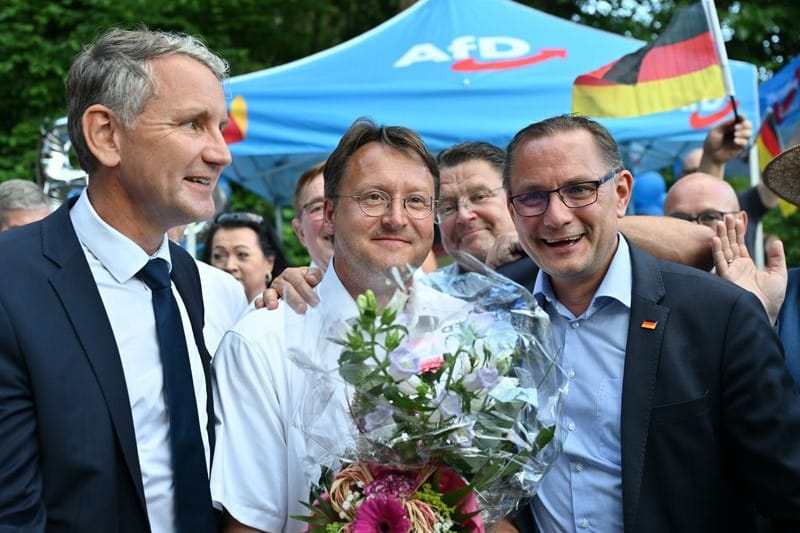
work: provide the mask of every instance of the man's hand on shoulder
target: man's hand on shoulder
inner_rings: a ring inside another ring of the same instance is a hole
[[[283,299],[296,313],[304,314],[307,310],[309,305],[314,307],[320,302],[313,289],[322,280],[322,270],[312,267],[288,267],[272,281],[269,288],[265,290],[261,297],[256,299],[255,306],[259,308],[276,309],[279,304],[279,300]]]

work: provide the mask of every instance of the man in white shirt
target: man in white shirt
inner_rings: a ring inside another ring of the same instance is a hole
[[[193,37],[168,33],[112,29],[84,49],[73,63],[67,82],[70,137],[83,169],[90,175],[86,191],[42,221],[0,235],[4,258],[0,265],[0,511],[0,530],[28,531],[215,532],[216,520],[208,490],[208,464],[214,440],[208,354],[203,341],[203,307],[197,270],[190,256],[166,239],[170,227],[210,217],[214,211],[212,191],[230,155],[221,132],[228,120],[222,84],[228,65]],[[138,278],[153,264],[163,275],[157,284]]]
[[[355,297],[372,288],[380,305],[385,306],[397,286],[388,283],[392,267],[418,269],[432,245],[435,201],[438,191],[438,171],[435,161],[416,133],[400,127],[380,127],[361,119],[347,131],[325,165],[324,225],[334,237],[334,257],[318,289],[323,303],[302,316],[283,305],[277,311],[257,310],[245,316],[224,338],[214,358],[216,406],[219,419],[217,447],[212,468],[212,494],[215,502],[224,508],[223,531],[300,532],[304,524],[290,517],[306,512],[299,502],[309,500],[310,485],[318,480],[320,462],[344,444],[339,437],[351,426],[342,387],[320,388],[309,367],[335,372],[340,348],[328,342],[330,326],[357,315]],[[305,429],[311,423],[324,431],[314,431],[318,438],[308,439]],[[432,305],[442,305],[442,299],[436,299]]]

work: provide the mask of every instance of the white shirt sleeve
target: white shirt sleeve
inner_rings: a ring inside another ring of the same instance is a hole
[[[287,496],[288,491],[287,432],[284,422],[289,419],[286,413],[289,401],[286,380],[286,360],[280,352],[274,352],[271,359],[265,348],[274,344],[232,331],[226,334],[214,358],[214,391],[217,437],[211,477],[211,493],[216,507],[222,506],[238,521],[248,526],[275,533],[284,531],[288,515]],[[254,319],[265,329],[264,323],[273,319],[260,312],[251,312],[242,322]]]

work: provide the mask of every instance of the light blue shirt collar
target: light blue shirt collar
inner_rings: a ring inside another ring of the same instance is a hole
[[[105,222],[97,213],[91,204],[85,188],[70,211],[70,217],[79,240],[88,252],[98,259],[118,283],[124,283],[131,279],[151,258],[160,258],[166,260],[171,271],[171,259],[169,251],[168,240],[165,233],[161,246],[154,255],[150,256],[136,243]]]
[[[630,310],[631,303],[632,281],[632,271],[629,247],[624,236],[618,233],[618,246],[607,271],[591,302],[583,316],[590,317],[604,300],[610,298],[618,301]],[[541,268],[535,281],[533,294],[542,305],[543,299],[557,307],[560,314],[571,317],[571,313],[558,300],[552,287],[549,276]]]

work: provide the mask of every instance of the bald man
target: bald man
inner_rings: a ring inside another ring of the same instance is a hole
[[[726,163],[739,156],[748,145],[752,134],[752,124],[741,115],[720,123],[709,131],[702,146],[689,151],[683,158],[681,176],[702,172],[707,173],[718,178],[724,177]],[[767,188],[762,182],[744,191],[737,193],[740,209],[748,214],[745,239],[748,250],[752,256],[755,252],[755,242],[758,224],[766,213],[777,205],[778,197]]]
[[[716,221],[722,221],[727,213],[733,215],[746,227],[748,219],[747,213],[741,210],[737,194],[729,183],[710,174],[696,172],[679,179],[668,191],[664,204],[664,213],[668,216],[706,225],[714,229]]]

